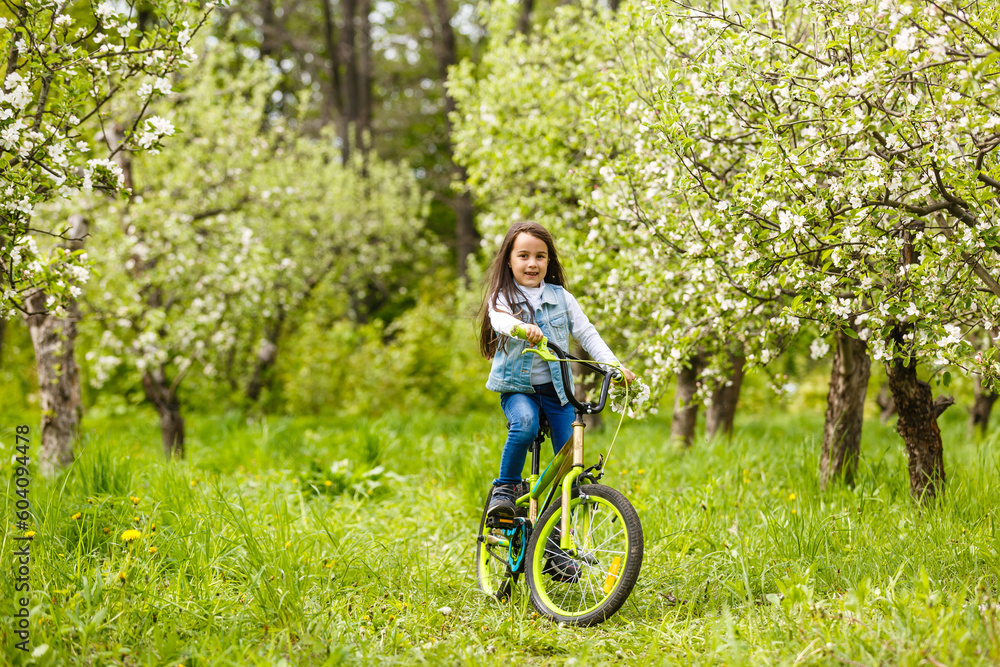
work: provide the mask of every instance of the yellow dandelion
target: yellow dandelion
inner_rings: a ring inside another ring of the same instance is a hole
[[[323,567],[327,569],[332,569],[333,565],[332,563],[328,563],[323,566]]]
[[[36,532],[32,530],[29,530],[24,533],[24,537],[32,537],[36,535]],[[964,528],[963,531],[964,533]]]
[[[151,524],[150,531],[152,532],[156,532],[157,528],[155,522]]]
[[[138,517],[134,517],[134,522],[139,523],[141,522],[141,518],[137,516]]]
[[[148,551],[151,554],[153,554],[157,552],[157,548],[155,546],[151,546]]]
[[[91,498],[87,498],[87,502],[91,504],[95,503],[93,502],[95,501]]]
[[[788,496],[788,500],[791,501],[797,500],[796,499],[796,494],[794,493],[790,493]]]
[[[297,485],[299,482],[298,478],[294,478],[291,480],[293,484]]]
[[[140,498],[136,496],[130,496],[131,501],[134,505],[138,505],[140,501]]]
[[[104,527],[103,529],[103,533],[105,534],[109,534],[110,533],[110,529],[108,527]]]
[[[71,518],[74,520],[78,520],[82,517],[82,513],[80,512],[78,512],[71,516]]]
[[[645,470],[643,469],[639,469],[636,473],[641,475],[645,473]]]
[[[792,514],[797,514],[797,510],[795,509],[793,509],[791,510]]]
[[[127,576],[125,572],[119,572],[118,576],[119,580],[123,582],[127,580]]]
[[[124,542],[128,543],[140,538],[142,537],[140,531],[132,529],[123,531],[121,538]]]
[[[331,487],[333,484],[331,480],[326,480],[325,479],[324,484],[326,487]]]
[[[628,474],[628,470],[626,469],[622,469],[621,473],[622,475],[626,475]]]
[[[287,549],[291,546],[292,542],[291,541],[287,541],[284,546],[285,549]]]

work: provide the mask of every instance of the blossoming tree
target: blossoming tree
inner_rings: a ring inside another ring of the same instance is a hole
[[[169,87],[168,75],[186,64],[194,55],[186,45],[211,8],[212,2],[199,16],[178,0],[155,0],[140,17],[136,8],[107,2],[97,5],[40,0],[29,3],[6,3],[0,10],[0,49],[5,61],[0,95],[0,288],[0,317],[9,318],[19,311],[27,316],[38,363],[43,418],[40,462],[43,472],[72,460],[72,442],[78,421],[79,394],[73,352],[76,300],[89,274],[81,244],[87,228],[80,218],[36,216],[36,206],[54,199],[69,199],[95,189],[115,193],[125,186],[121,169],[112,159],[117,152],[153,147],[166,133],[164,128],[143,115],[147,104]],[[96,136],[115,97],[131,86],[142,86],[128,125],[115,145]]]
[[[997,81],[1000,40],[996,5],[960,6],[951,2],[826,2],[753,9],[737,14],[663,5],[655,18],[662,25],[696,25],[704,47],[684,70],[699,81],[681,96],[689,115],[666,115],[650,128],[686,154],[688,185],[713,202],[704,227],[712,240],[696,260],[704,263],[728,249],[739,248],[727,281],[759,302],[786,298],[785,313],[866,343],[873,359],[885,364],[909,460],[911,494],[919,500],[934,497],[944,485],[943,447],[936,419],[949,400],[934,400],[930,385],[917,377],[917,361],[955,366],[997,382],[996,349],[977,353],[964,335],[980,326],[991,331],[999,315],[994,199],[1000,190],[995,150],[1000,143]],[[725,197],[694,164],[700,154],[722,151],[752,136],[755,156],[732,179]],[[716,120],[699,127],[692,117]]]
[[[125,173],[134,182],[132,199],[121,201],[98,200],[90,212],[105,241],[93,252],[101,278],[87,291],[101,342],[87,354],[95,384],[104,384],[114,373],[124,384],[140,384],[147,399],[158,410],[165,454],[184,456],[184,425],[179,392],[185,379],[193,374],[227,378],[249,391],[261,391],[263,366],[272,363],[282,342],[310,304],[310,297],[321,284],[337,283],[344,292],[358,292],[373,278],[390,276],[394,262],[406,262],[424,247],[418,239],[425,201],[408,167],[358,155],[351,164],[341,165],[339,148],[330,133],[316,139],[299,136],[283,121],[266,119],[266,101],[272,85],[258,65],[231,73],[222,45],[179,85],[180,94],[163,108],[164,121],[186,129],[156,156],[139,156],[126,165]]]

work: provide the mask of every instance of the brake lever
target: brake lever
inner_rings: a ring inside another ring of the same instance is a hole
[[[547,362],[559,362],[560,360],[547,346],[542,349],[538,349],[544,344],[544,340],[538,347],[532,348],[529,347],[522,351],[522,354],[534,353]]]
[[[521,354],[534,353],[547,362],[559,362],[560,360],[547,346],[548,341],[547,337],[543,336],[539,343],[533,347],[526,347]]]

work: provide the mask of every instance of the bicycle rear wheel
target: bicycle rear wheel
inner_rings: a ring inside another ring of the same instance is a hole
[[[577,552],[574,556],[559,550],[562,498],[557,499],[540,517],[529,540],[526,575],[533,605],[542,614],[558,622],[586,626],[598,624],[610,617],[622,606],[634,587],[641,567],[644,543],[641,524],[637,512],[620,492],[605,486],[593,484],[574,489],[570,504],[570,529]]]
[[[516,581],[519,572],[512,572],[509,565],[510,541],[516,537],[507,535],[505,531],[487,526],[487,512],[492,494],[492,489],[484,507],[478,532],[475,557],[477,582],[479,589],[501,601],[509,597],[512,586]]]

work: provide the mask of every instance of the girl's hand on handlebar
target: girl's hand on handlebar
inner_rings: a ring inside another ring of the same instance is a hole
[[[620,370],[624,376],[624,383],[630,385],[637,377],[634,373],[625,367],[621,367]],[[615,380],[615,384],[621,384],[623,381],[620,377],[619,379]]]
[[[525,337],[527,341],[533,345],[535,345],[541,341],[544,337],[544,335],[539,326],[532,324],[525,324],[522,325],[525,332]]]

